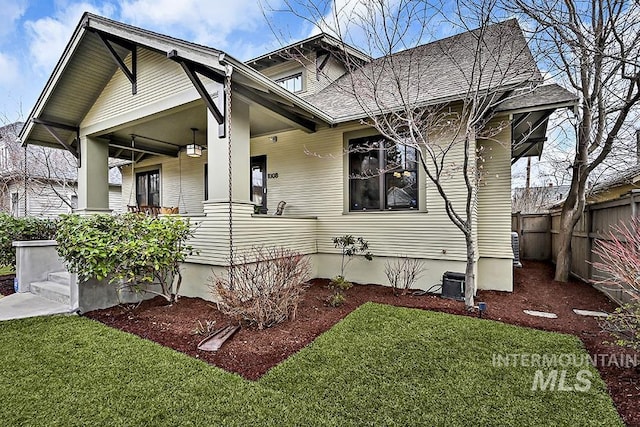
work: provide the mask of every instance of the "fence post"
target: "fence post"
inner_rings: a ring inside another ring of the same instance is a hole
[[[591,205],[587,205],[585,213],[587,215],[586,219],[587,237],[587,275],[586,279],[590,281],[592,278],[592,262],[593,256],[592,252],[593,244],[593,211]]]

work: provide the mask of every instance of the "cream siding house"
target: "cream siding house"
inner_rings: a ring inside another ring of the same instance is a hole
[[[336,39],[323,34],[295,44],[303,60],[293,61],[288,47],[244,63],[218,51],[91,15],[85,14],[20,136],[24,143],[55,146],[64,143],[80,157],[79,212],[102,212],[108,208],[107,160],[111,155],[131,162],[123,168],[122,206],[144,204],[151,200],[161,206],[176,207],[196,224],[195,246],[200,252],[183,265],[183,294],[211,298],[206,282],[213,272],[227,271],[231,249],[236,253],[256,245],[285,246],[311,256],[314,277],[330,278],[338,273],[339,255],[330,238],[350,233],[368,239],[375,261],[355,260],[346,277],[355,282],[386,284],[385,261],[401,256],[423,259],[427,270],[418,285],[425,289],[441,281],[444,271],[464,271],[466,255],[464,236],[448,219],[442,199],[421,168],[408,161],[398,179],[411,185],[380,191],[376,209],[363,208],[349,174],[355,160],[344,152],[351,142],[376,135],[375,130],[360,123],[362,112],[336,87],[346,72],[345,56],[364,67],[376,65],[375,60],[349,46],[335,56]],[[474,144],[486,152],[473,227],[477,242],[477,287],[483,289],[512,290],[512,279],[510,166],[514,156],[537,154],[541,147],[549,111],[572,104],[573,97],[558,87],[515,97],[495,110],[495,121],[509,124],[489,140],[477,139]],[[530,73],[523,77],[514,76],[512,84],[523,85],[537,82],[538,72],[515,20],[496,26],[510,30],[526,58],[518,64]],[[443,81],[441,93],[430,94],[422,102],[448,102],[455,110],[458,86]],[[462,176],[453,176],[444,184],[455,205],[463,204],[466,193]],[[184,146],[193,142],[206,148],[201,157],[187,157]],[[546,122],[534,130],[539,141],[530,144],[531,120]],[[65,107],[71,93],[80,93],[71,109]],[[281,200],[287,202],[283,214],[277,217],[274,213]],[[41,123],[58,129],[57,139]],[[532,103],[540,92],[547,98]]]
[[[76,159],[68,152],[63,149],[57,149],[46,147],[30,146],[23,149],[16,141],[22,123],[17,122],[0,128],[0,209],[17,217],[32,216],[47,218],[55,218],[61,214],[71,213],[77,206],[78,199],[77,190],[77,176]],[[122,211],[121,184],[121,175],[118,167],[109,167],[109,208],[116,213]]]

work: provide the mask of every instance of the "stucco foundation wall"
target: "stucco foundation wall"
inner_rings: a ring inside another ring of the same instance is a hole
[[[184,263],[181,268],[183,280],[179,296],[196,297],[211,301],[216,301],[215,293],[210,290],[211,279],[215,274],[223,276],[228,274],[227,267],[215,266],[193,263]],[[386,262],[396,259],[392,257],[381,257],[368,261],[361,257],[356,257],[348,266],[346,273],[346,278],[354,283],[363,284],[376,284],[390,286],[384,272]],[[413,288],[426,290],[442,282],[442,276],[445,271],[459,272],[464,273],[465,267],[465,262],[430,260],[423,260],[425,269],[420,279],[419,279]],[[335,254],[315,254],[309,256],[311,264],[311,278],[330,278],[340,274],[340,256]],[[440,288],[431,290],[439,294]]]
[[[374,257],[373,261],[368,261],[361,257],[356,257],[348,266],[346,272],[346,279],[353,282],[361,284],[376,284],[389,286],[390,285],[385,274],[385,264],[398,258],[393,257]],[[424,271],[414,286],[417,289],[427,290],[433,286],[442,282],[442,276],[445,271],[450,271],[464,273],[466,264],[464,262],[423,259]],[[336,254],[318,254],[313,257],[318,266],[317,277],[322,278],[330,278],[340,274],[340,268],[341,256]]]
[[[193,263],[185,263],[181,265],[182,283],[179,292],[179,296],[192,297],[200,298],[211,301],[215,301],[215,296],[211,291],[210,286],[214,275],[224,276],[227,275],[227,268],[225,267]]]
[[[513,259],[485,258],[480,258],[478,262],[478,268],[477,277],[478,289],[505,291],[513,291]]]

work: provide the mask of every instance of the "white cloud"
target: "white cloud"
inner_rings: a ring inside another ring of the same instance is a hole
[[[4,36],[11,33],[13,31],[15,24],[23,15],[26,9],[26,0],[0,0],[0,36]]]
[[[108,3],[98,7],[86,2],[64,4],[62,9],[57,10],[53,16],[43,18],[33,21],[25,21],[25,26],[29,39],[29,52],[33,66],[36,72],[50,72],[60,57],[82,15],[86,11],[102,15],[109,16],[114,15],[115,7]]]
[[[264,24],[263,12],[256,0],[212,0],[208,1],[192,0],[125,0],[120,3],[121,11],[121,19],[132,24],[212,47],[223,48],[230,44],[229,35],[235,31],[250,31]]]
[[[19,62],[13,57],[7,54],[0,52],[0,70],[3,70],[0,73],[0,86],[6,87],[8,88],[12,86],[17,82],[20,75],[19,68]]]

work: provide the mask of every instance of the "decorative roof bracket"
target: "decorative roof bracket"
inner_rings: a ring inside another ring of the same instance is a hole
[[[312,133],[316,131],[316,123],[308,119],[294,113],[277,104],[277,103],[267,99],[255,92],[241,86],[235,84],[232,86],[234,91],[241,95],[288,120],[291,124],[307,133]]]
[[[331,54],[328,52],[326,52],[324,57],[320,63],[318,65],[319,56],[316,60],[316,81],[320,81],[321,74],[324,69],[326,66],[330,58]]]
[[[223,139],[226,135],[226,121],[224,115],[226,107],[225,78],[216,72],[202,65],[193,62],[179,56],[177,50],[173,50],[167,53],[168,58],[175,61],[181,65],[185,73],[188,77],[218,124],[218,137]],[[199,74],[217,83],[219,87],[218,91],[218,95],[215,101],[214,101],[199,76]]]
[[[33,118],[32,121],[34,124],[38,124],[43,126],[56,141],[64,148],[68,151],[77,159],[78,167],[81,167],[81,162],[79,150],[80,148],[79,127],[44,120],[37,118]],[[77,150],[71,145],[67,143],[64,139],[59,136],[55,129],[60,129],[75,132],[76,136],[75,141],[77,141]]]
[[[133,43],[114,38],[99,31],[94,31],[100,38],[116,64],[129,80],[132,86],[132,95],[137,95],[137,46]],[[131,53],[131,69],[125,64],[122,58],[118,55],[113,46],[112,43],[116,44],[130,51]]]

